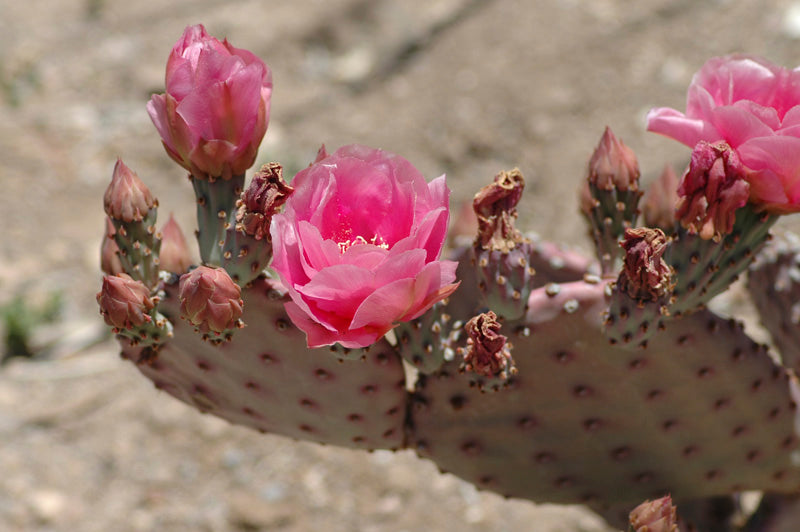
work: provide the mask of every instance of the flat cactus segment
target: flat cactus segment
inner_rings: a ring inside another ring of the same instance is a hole
[[[446,365],[440,373],[421,378],[410,413],[410,446],[444,470],[503,495],[557,503],[585,503],[599,509],[626,504],[632,507],[641,500],[671,494],[677,500],[725,494],[744,489],[790,492],[800,488],[800,470],[789,457],[799,442],[794,427],[796,409],[786,373],[772,361],[765,349],[752,341],[736,322],[723,320],[707,310],[667,323],[666,329],[652,338],[646,349],[631,351],[610,345],[601,332],[602,312],[607,303],[606,284],[577,282],[538,289],[530,297],[526,323],[508,331],[518,372],[507,389],[483,394],[469,386],[469,375],[459,375],[456,362]]]
[[[748,287],[751,297],[759,312],[762,324],[769,331],[774,342],[781,354],[783,364],[797,371],[800,365],[800,239],[793,235],[787,235],[784,239],[769,244],[749,270]]]
[[[404,372],[400,358],[385,340],[371,347],[364,360],[340,361],[326,349],[307,350],[303,333],[294,327],[284,311],[285,291],[278,283],[260,278],[243,291],[246,327],[238,331],[230,342],[216,345],[203,341],[190,324],[180,318],[177,285],[168,285],[160,309],[174,321],[174,338],[156,351],[124,346],[122,356],[136,362],[138,369],[160,389],[188,404],[234,423],[264,431],[317,442],[363,449],[398,449],[404,447],[404,427],[407,399]]]

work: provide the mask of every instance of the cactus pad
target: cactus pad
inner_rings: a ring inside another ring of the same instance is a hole
[[[364,360],[340,361],[326,349],[311,350],[304,348],[304,334],[294,327],[284,311],[285,292],[279,284],[260,278],[243,292],[247,326],[237,332],[232,341],[218,345],[203,341],[190,324],[180,319],[176,284],[168,285],[160,308],[174,322],[174,338],[156,350],[138,347],[124,347],[122,355],[136,363],[139,370],[160,389],[200,410],[258,430],[318,442],[365,449],[397,449],[403,447],[407,395],[402,363],[392,347],[384,341],[371,346]]]
[[[634,352],[609,345],[601,331],[602,312],[607,302],[604,284],[577,282],[535,290],[530,297],[526,326],[517,326],[517,334],[509,333],[518,372],[507,389],[486,395],[468,387],[469,376],[458,374],[456,363],[447,364],[439,373],[420,379],[411,410],[411,445],[442,468],[482,487],[508,496],[562,503],[585,503],[599,509],[671,493],[676,500],[730,493],[742,489],[762,489],[780,492],[795,491],[800,483],[800,470],[792,464],[791,453],[798,441],[794,428],[795,412],[787,374],[772,361],[765,348],[751,341],[736,322],[723,320],[707,310],[671,322],[642,349]]]

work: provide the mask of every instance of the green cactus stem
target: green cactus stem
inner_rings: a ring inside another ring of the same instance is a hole
[[[272,246],[268,239],[257,239],[234,226],[227,228],[222,248],[221,265],[228,273],[234,281],[243,286],[258,277],[268,265],[272,256]]]
[[[713,239],[705,240],[696,235],[691,235],[682,230],[678,234],[677,240],[669,245],[665,257],[668,263],[679,273],[673,293],[675,300],[670,307],[670,314],[679,315],[689,312],[704,305],[714,297],[727,289],[751,263],[769,238],[769,231],[777,220],[778,216],[756,211],[750,204],[736,211],[736,220],[731,233],[723,236],[717,244]]]
[[[161,241],[156,232],[157,207],[152,207],[142,221],[127,221],[112,219],[115,230],[113,238],[119,249],[119,259],[125,272],[135,279],[140,280],[147,286],[154,289],[158,283],[159,277],[158,255],[160,250]]]
[[[112,331],[120,340],[124,339],[129,346],[147,349],[151,352],[155,352],[165,342],[173,337],[173,326],[170,320],[168,319],[155,308],[149,314],[151,320],[140,325],[136,325],[126,329],[120,328],[113,328]]]
[[[427,312],[418,318],[401,324],[394,329],[394,333],[397,340],[397,349],[405,360],[418,371],[424,374],[429,374],[435,372],[448,360],[453,360],[454,351],[450,345],[452,334],[458,334],[452,327],[452,320],[447,311],[447,305],[441,302],[436,304]]]
[[[201,179],[190,176],[195,192],[197,207],[198,230],[197,236],[202,264],[209,265],[220,265],[224,263],[223,249],[227,231],[235,226],[236,203],[242,192],[245,178],[244,174],[227,179]]]

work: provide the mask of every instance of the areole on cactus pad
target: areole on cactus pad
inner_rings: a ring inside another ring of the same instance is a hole
[[[616,523],[629,521],[634,530],[676,530],[685,503],[687,520],[733,530],[733,513],[700,516],[696,510],[710,497],[736,506],[734,495],[746,489],[770,492],[746,531],[788,509],[799,492],[797,387],[796,245],[752,262],[765,245],[777,214],[798,210],[794,187],[800,166],[780,158],[780,149],[794,133],[796,73],[754,58],[722,57],[707,62],[692,84],[686,115],[663,109],[651,112],[650,127],[690,144],[694,151],[682,181],[667,168],[640,205],[639,168],[634,153],[607,129],[589,163],[580,203],[597,250],[591,259],[522,233],[514,226],[525,182],[519,169],[501,172],[477,194],[473,207],[479,229],[473,242],[444,252],[450,197],[443,176],[428,183],[407,160],[389,152],[359,145],[346,146],[330,154],[324,149],[287,184],[278,163],[263,165],[246,188],[245,171],[252,165],[269,115],[270,70],[252,54],[210,37],[200,25],[188,28],[169,58],[166,95],[154,96],[149,109],[169,155],[190,172],[197,199],[201,264],[195,267],[175,220],[156,230],[157,203],[135,173],[119,162],[108,190],[101,264],[106,275],[98,299],[103,315],[119,337],[123,354],[159,389],[200,410],[261,431],[360,449],[408,449],[486,490],[542,502],[585,503]],[[783,354],[783,361],[749,337],[740,323],[703,308],[748,268],[757,308]],[[195,120],[201,107],[220,120],[216,125]],[[638,226],[641,205],[650,228]]]

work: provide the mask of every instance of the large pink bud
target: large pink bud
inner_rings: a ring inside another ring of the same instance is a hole
[[[182,316],[186,319],[200,331],[206,333],[211,332],[219,335],[241,326],[239,319],[243,311],[243,303],[241,297],[241,289],[234,282],[224,269],[204,266],[200,266],[190,272],[181,276],[179,284],[179,296]]]
[[[121,273],[117,275],[104,275],[101,291],[97,293],[96,298],[105,321],[109,325],[120,330],[129,329],[153,320],[148,313],[155,307],[155,302],[150,296],[150,291],[141,281],[135,280],[125,273]]]
[[[771,63],[761,58],[737,55],[709,59],[694,76],[688,91],[685,113],[669,108],[653,108],[648,115],[648,129],[675,139],[692,148],[700,141],[712,143],[723,140],[736,151],[746,170],[746,178],[750,185],[749,201],[769,212],[776,214],[800,211],[800,69],[790,70]]]
[[[266,131],[269,118],[272,83],[271,71],[261,60],[249,51],[233,47],[225,39],[222,43],[208,34],[202,25],[188,26],[170,54],[166,71],[166,94],[153,95],[147,106],[148,113],[160,134],[167,153],[195,177],[202,179],[228,178],[242,174],[253,165],[261,141]]]
[[[347,348],[365,347],[373,343],[399,323],[416,318],[455,290],[455,262],[438,260],[447,231],[449,191],[443,175],[429,183],[408,161],[394,154],[359,145],[349,145],[328,156],[322,152],[314,164],[298,173],[291,182],[294,192],[285,204],[284,212],[273,217],[270,230],[273,244],[273,269],[278,272],[292,299],[286,303],[286,310],[293,322],[307,334],[308,346],[313,347],[338,343]]]

